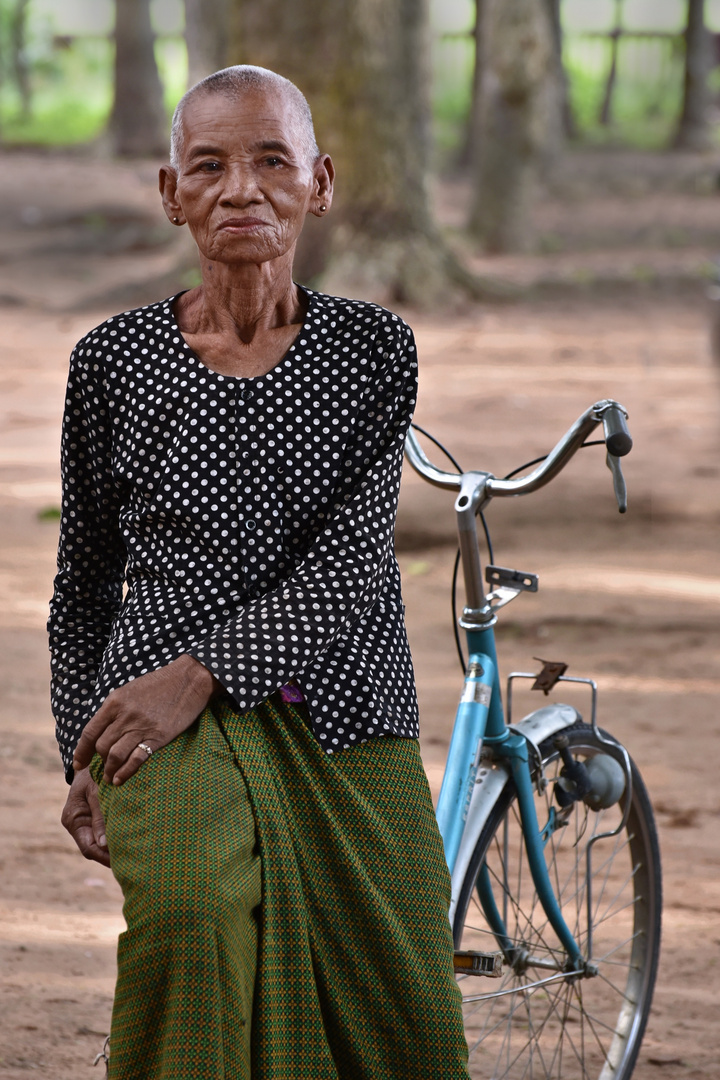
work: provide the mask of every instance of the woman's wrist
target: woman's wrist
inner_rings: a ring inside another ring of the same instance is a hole
[[[222,685],[209,670],[198,660],[190,654],[186,653],[177,658],[172,664],[188,676],[189,687],[207,702],[222,690]]]

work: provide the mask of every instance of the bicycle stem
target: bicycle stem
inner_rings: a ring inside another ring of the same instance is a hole
[[[496,620],[490,605],[486,602],[476,525],[478,511],[489,500],[485,490],[491,474],[476,472],[464,473],[461,479],[461,488],[455,504],[457,526],[466,597],[466,604],[459,622],[461,627],[466,630],[491,626]]]

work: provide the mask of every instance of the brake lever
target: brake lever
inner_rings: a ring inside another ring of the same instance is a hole
[[[627,486],[623,474],[620,461],[618,457],[608,452],[606,458],[606,463],[613,475],[613,483],[615,495],[617,501],[619,512],[623,515],[627,510]]]

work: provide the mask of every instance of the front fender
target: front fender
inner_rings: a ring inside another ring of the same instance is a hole
[[[449,914],[451,925],[454,921],[456,905],[472,854],[492,809],[510,778],[511,772],[508,764],[499,759],[498,761],[480,763],[452,876],[452,900]],[[535,747],[555,733],[576,723],[582,718],[573,706],[558,703],[545,706],[531,713],[513,726],[513,731],[523,734]]]

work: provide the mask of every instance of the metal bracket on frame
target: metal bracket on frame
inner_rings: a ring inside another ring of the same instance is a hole
[[[538,579],[537,575],[499,566],[487,565],[485,569],[485,579],[494,589],[484,597],[494,613],[518,596],[523,591],[538,592]]]

